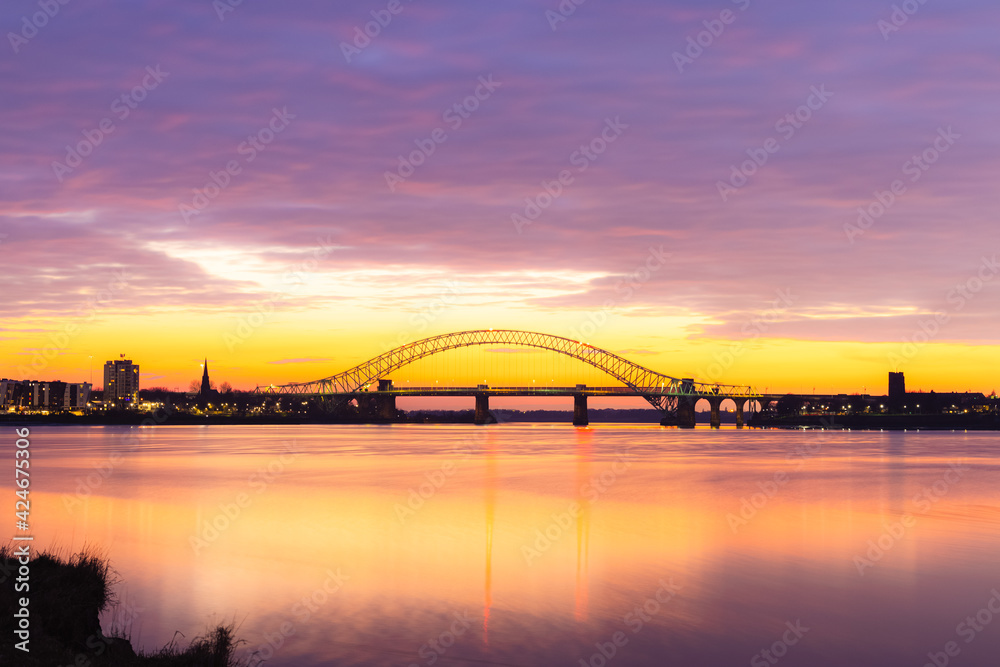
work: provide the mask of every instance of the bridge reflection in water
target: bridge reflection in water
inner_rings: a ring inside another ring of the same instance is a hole
[[[662,413],[661,424],[692,428],[695,424],[695,404],[702,399],[708,400],[711,410],[711,426],[720,427],[720,406],[724,400],[732,400],[736,407],[737,429],[745,424],[744,412],[748,405],[751,411],[762,396],[750,386],[699,382],[692,378],[678,378],[651,370],[616,354],[582,342],[547,334],[514,330],[491,329],[458,332],[431,337],[401,346],[335,375],[311,382],[258,386],[256,392],[261,394],[290,395],[315,398],[330,403],[334,409],[353,401],[387,420],[397,415],[395,398],[406,396],[473,396],[476,402],[475,424],[484,424],[490,421],[489,396],[572,396],[574,400],[574,425],[586,425],[588,421],[587,396],[631,396],[643,398]],[[615,386],[593,388],[581,383],[571,387],[499,387],[482,384],[472,387],[427,387],[397,388],[388,375],[419,360],[453,350],[485,345],[500,345],[547,350],[588,364],[618,382]]]
[[[572,513],[576,526],[576,563],[573,616],[576,621],[586,621],[588,617],[589,575],[590,505],[592,500],[583,493],[591,479],[593,431],[589,429],[577,429],[575,435],[575,451],[574,456],[576,463],[575,486],[575,509]],[[484,595],[483,610],[483,643],[489,646],[489,623],[493,600],[492,588],[493,544],[498,477],[498,433],[488,430],[483,450],[484,462],[485,549]]]
[[[485,644],[489,645],[489,622],[492,603],[492,573],[493,551],[493,536],[495,520],[497,485],[496,434],[489,430],[486,435],[486,441],[484,454],[485,460],[484,488],[486,539],[486,552],[483,624],[483,639]]]
[[[577,429],[576,434],[576,504],[579,509],[576,523],[577,531],[577,546],[574,618],[578,621],[586,621],[588,609],[589,577],[588,567],[589,561],[590,503],[584,496],[583,490],[590,479],[592,454],[592,431],[588,429]]]

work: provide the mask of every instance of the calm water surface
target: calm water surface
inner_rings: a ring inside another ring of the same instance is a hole
[[[496,426],[90,427],[32,428],[32,514],[36,545],[70,551],[92,544],[107,553],[120,576],[118,621],[134,610],[133,641],[149,649],[164,645],[180,630],[189,639],[216,622],[235,620],[246,646],[272,665],[661,665],[914,666],[929,664],[992,667],[1000,664],[1000,443],[997,433],[718,431],[680,431],[645,425],[600,425],[584,430],[562,425],[505,424]]]

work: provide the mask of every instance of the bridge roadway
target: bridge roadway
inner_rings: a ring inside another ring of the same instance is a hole
[[[581,384],[563,387],[549,386],[497,387],[486,385],[471,387],[428,386],[424,387],[398,387],[388,380],[379,380],[378,389],[368,389],[354,392],[300,393],[296,396],[331,398],[374,402],[373,406],[379,415],[387,419],[393,418],[397,412],[395,402],[396,397],[450,396],[475,397],[475,421],[477,425],[491,422],[489,396],[553,396],[574,398],[574,425],[583,426],[589,424],[587,397],[629,396],[638,397],[665,395],[675,396],[678,400],[678,411],[675,421],[666,416],[661,424],[694,428],[694,407],[698,400],[704,399],[709,402],[711,410],[711,426],[718,429],[721,425],[720,405],[727,398],[733,401],[736,407],[736,427],[742,429],[744,425],[744,407],[759,397],[751,395],[736,396],[713,392],[700,392],[694,391],[680,395],[672,394],[663,387],[593,387]]]

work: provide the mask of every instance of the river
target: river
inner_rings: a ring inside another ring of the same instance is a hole
[[[507,424],[502,425],[42,427],[31,428],[31,517],[36,546],[68,553],[89,546],[107,554],[120,577],[118,609],[103,616],[104,627],[128,622],[135,645],[161,647],[180,630],[189,639],[219,622],[236,621],[245,647],[273,666],[366,665],[515,665],[851,666],[996,665],[1000,644],[1000,444],[996,433],[715,430],[682,431],[650,425]],[[11,475],[4,475],[6,496],[13,507]],[[7,432],[11,464],[15,432]]]

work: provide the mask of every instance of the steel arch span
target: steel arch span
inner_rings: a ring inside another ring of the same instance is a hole
[[[760,396],[751,386],[711,384],[682,379],[657,372],[637,364],[613,353],[582,342],[548,334],[506,329],[491,329],[458,332],[434,336],[403,345],[340,373],[313,382],[259,386],[255,392],[275,394],[309,394],[316,395],[349,394],[366,391],[380,379],[397,370],[420,359],[451,350],[482,345],[504,345],[536,348],[559,353],[591,365],[614,378],[644,398],[655,407],[665,411],[675,409],[679,397],[705,397],[756,398]]]

